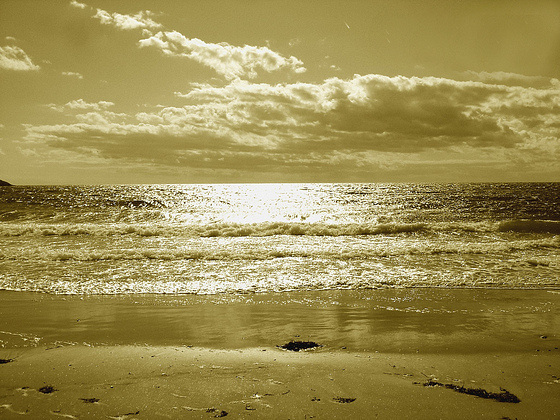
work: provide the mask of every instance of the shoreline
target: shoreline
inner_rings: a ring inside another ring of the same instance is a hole
[[[414,288],[398,289],[309,291],[257,294],[178,295],[57,295],[28,292],[0,291],[0,348],[46,346],[62,343],[101,345],[146,345],[160,346],[191,345],[197,347],[232,349],[280,345],[294,338],[319,342],[333,349],[345,347],[353,351],[373,351],[393,353],[423,353],[449,351],[457,353],[534,351],[543,335],[560,347],[560,293],[554,290],[524,290]],[[463,346],[466,340],[475,343],[468,347]]]
[[[390,289],[363,291],[294,292],[274,294],[183,296],[76,296],[0,291],[0,358],[9,362],[0,364],[0,418],[91,418],[140,419],[239,417],[266,418],[408,418],[412,419],[455,418],[550,418],[560,415],[560,293],[544,290],[437,289]],[[457,388],[499,394],[503,388],[519,399],[520,403],[502,402],[457,392]],[[292,340],[315,341],[324,347],[302,352],[289,352],[276,347]],[[57,391],[45,394],[38,390],[50,386]]]

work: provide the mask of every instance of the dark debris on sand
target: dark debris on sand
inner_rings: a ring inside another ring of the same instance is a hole
[[[47,385],[38,389],[38,391],[44,394],[49,394],[54,392],[58,390],[51,385]]]
[[[355,401],[357,399],[355,398],[338,397],[334,397],[333,400],[338,403],[351,403]]]
[[[205,411],[208,413],[215,413],[214,417],[217,418],[219,418],[224,417],[228,415],[228,412],[224,410],[220,410],[215,408],[210,408]]]
[[[100,399],[96,398],[79,398],[85,403],[92,403],[90,404],[96,403],[100,401]]]
[[[312,341],[289,341],[291,342],[281,345],[277,346],[277,347],[290,351],[298,351],[312,349],[320,347],[322,347],[322,345]]]
[[[14,361],[14,359],[6,359],[0,358],[0,364],[6,364]]]
[[[443,387],[461,393],[476,396],[482,398],[495,400],[499,402],[515,403],[519,403],[521,400],[516,396],[503,388],[499,393],[494,392],[490,392],[480,388],[468,388],[461,386],[450,384],[446,384],[436,381],[430,379],[422,385],[429,387]]]

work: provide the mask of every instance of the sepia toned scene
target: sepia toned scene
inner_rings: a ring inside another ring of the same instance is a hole
[[[549,419],[560,415],[560,24],[560,3],[554,0],[510,1],[256,1],[0,0],[0,419],[209,419],[218,417],[268,419]]]

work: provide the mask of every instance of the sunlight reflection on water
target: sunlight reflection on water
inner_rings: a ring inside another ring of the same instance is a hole
[[[197,293],[252,292],[329,289],[363,289],[385,287],[560,287],[560,184],[235,184],[231,185],[137,185],[115,186],[12,187],[0,194],[0,289],[41,291],[51,293]]]

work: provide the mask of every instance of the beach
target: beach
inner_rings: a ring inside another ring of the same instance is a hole
[[[560,1],[258,1],[0,0],[0,419],[101,419],[124,420],[237,418],[246,419],[436,419],[547,420],[560,415]]]
[[[331,418],[432,419],[547,419],[559,415],[560,367],[560,224],[558,184],[300,184],[57,186],[6,187],[0,201],[0,418],[95,418],[128,419],[244,417],[279,419]]]
[[[119,418],[123,419],[243,417],[262,418],[511,418],[552,418],[560,414],[560,403],[557,397],[560,386],[560,294],[553,290],[448,289],[408,289],[352,290],[196,296],[190,295],[69,296],[0,291],[0,358],[7,362],[0,365],[0,417],[5,418]],[[299,353],[278,347],[291,341],[312,342],[320,346]]]

